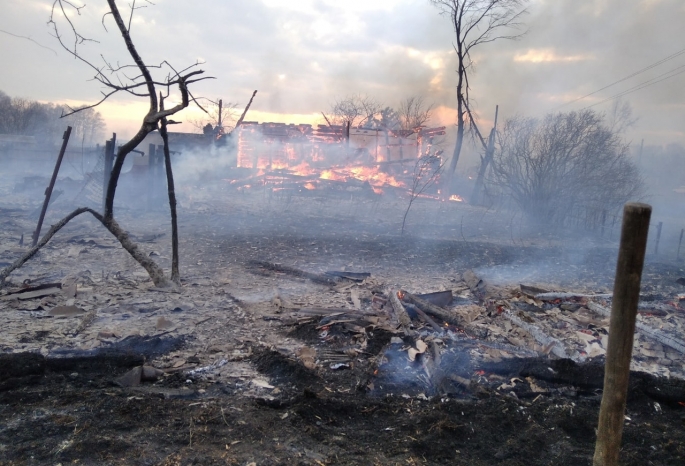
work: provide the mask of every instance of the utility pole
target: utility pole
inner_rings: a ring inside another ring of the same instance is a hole
[[[218,126],[217,132],[220,132],[222,127],[222,99],[219,99],[218,108],[218,121],[217,128]]]

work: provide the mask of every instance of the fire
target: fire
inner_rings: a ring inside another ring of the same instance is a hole
[[[306,182],[303,187],[308,190],[312,190],[316,189],[316,185],[311,182]]]
[[[300,176],[309,176],[315,174],[315,170],[306,162],[303,162],[293,167],[289,168],[289,170],[292,174]]]
[[[338,167],[323,170],[319,176],[320,179],[340,181],[345,181],[349,179],[355,179],[361,181],[368,182],[374,189],[385,186],[402,187],[403,185],[392,176],[379,170],[378,167],[358,166],[350,167]],[[376,189],[373,190],[378,192]]]
[[[327,180],[345,181],[348,178],[343,175],[337,173],[333,170],[331,169],[327,169],[322,171],[319,177],[319,178]]]
[[[460,202],[464,202],[464,200],[461,196],[454,194],[449,197],[450,202],[451,201]]]

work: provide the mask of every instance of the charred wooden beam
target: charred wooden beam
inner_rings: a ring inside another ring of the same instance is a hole
[[[605,294],[588,294],[568,292],[547,292],[543,293],[539,293],[534,296],[535,299],[543,301],[568,300],[572,299],[589,298],[610,298],[613,296],[611,293]]]
[[[443,321],[461,328],[465,328],[465,322],[458,316],[444,309],[403,290],[401,290],[402,299],[413,304],[427,314],[431,315],[440,319]]]
[[[314,282],[331,286],[335,286],[340,282],[340,278],[334,277],[330,277],[325,275],[307,272],[299,269],[264,261],[258,261],[254,260],[247,263],[250,265],[260,267],[271,271],[284,273],[301,278],[305,278]]]
[[[571,358],[572,359],[577,360],[578,356],[571,357],[567,354],[563,343],[557,339],[546,334],[536,326],[525,322],[514,314],[507,310],[502,315],[513,323],[527,332],[541,345],[544,347],[550,348],[550,352],[556,356],[563,359]]]
[[[431,318],[426,313],[416,306],[410,303],[406,303],[405,307],[415,312],[419,317],[423,321],[432,327],[434,331],[441,333],[444,331],[444,328],[439,325]]]
[[[392,308],[405,334],[410,334],[411,332],[410,328],[411,324],[411,320],[407,312],[399,298],[396,290],[392,289],[388,291],[388,298]]]
[[[444,306],[448,305],[452,302],[453,298],[453,294],[452,290],[447,290],[445,291],[441,291],[416,295],[417,297],[437,306]]]
[[[338,277],[343,278],[354,281],[362,282],[367,278],[371,276],[371,274],[367,272],[357,272],[335,271],[326,271],[325,274],[334,277]]]
[[[685,341],[679,339],[671,336],[658,329],[653,328],[641,322],[636,322],[635,325],[639,332],[645,336],[661,344],[669,347],[685,355]],[[607,308],[591,301],[590,300],[587,304],[588,309],[602,316],[610,318],[612,312]]]

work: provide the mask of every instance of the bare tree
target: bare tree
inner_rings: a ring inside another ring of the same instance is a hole
[[[441,12],[451,20],[455,35],[455,41],[453,45],[458,58],[457,77],[457,136],[454,149],[449,168],[449,175],[453,176],[457,166],[463,144],[465,129],[467,124],[475,133],[485,150],[488,143],[478,130],[471,106],[469,77],[473,69],[472,54],[475,48],[482,44],[493,42],[499,39],[517,39],[522,33],[510,35],[505,32],[519,29],[523,25],[520,21],[526,11],[524,7],[528,0],[430,0]]]
[[[382,111],[382,105],[368,96],[358,94],[343,98],[338,100],[332,105],[331,112],[336,123],[340,124],[348,128],[362,125],[371,120]]]
[[[403,100],[400,104],[397,111],[400,121],[401,129],[406,130],[413,130],[425,126],[431,119],[434,107],[434,104],[427,104],[423,96],[412,96]]]
[[[137,7],[135,0],[130,5],[130,14],[127,25],[122,16],[115,0],[106,0],[110,10],[102,17],[103,27],[110,14],[123,40],[133,64],[114,66],[103,57],[103,65],[97,66],[82,56],[80,47],[85,43],[94,41],[81,35],[73,22],[85,6],[78,6],[67,0],[54,0],[49,22],[58,41],[65,50],[95,72],[94,79],[106,88],[98,102],[78,109],[69,108],[62,116],[68,116],[97,106],[113,95],[122,92],[149,99],[149,109],[143,120],[140,128],[133,138],[119,147],[106,190],[105,206],[102,214],[87,208],[77,209],[51,228],[38,244],[13,264],[0,272],[0,285],[10,273],[29,259],[68,221],[84,212],[89,212],[105,226],[119,241],[126,250],[148,273],[156,286],[172,286],[173,282],[178,282],[178,276],[172,273],[172,281],[166,278],[162,269],[130,239],[128,235],[114,219],[114,200],[117,184],[126,156],[139,145],[149,133],[168,123],[166,118],[185,108],[195,100],[187,86],[204,78],[197,77],[204,72],[200,70],[189,71],[199,63],[177,71],[167,60],[155,66],[146,65],[133,43],[130,33],[132,18]],[[168,97],[171,87],[177,86],[181,96],[181,102],[168,109],[164,107],[164,97],[157,94],[157,89],[165,90]],[[168,178],[172,220],[176,217],[173,179]],[[57,21],[67,25],[69,37],[62,36]],[[154,68],[166,74],[160,79],[155,79],[151,73]],[[139,74],[129,77],[126,73],[135,69]],[[172,261],[178,265],[177,247]],[[168,142],[165,140],[165,158],[168,158]],[[167,160],[167,176],[172,172]],[[176,236],[176,229],[172,227],[172,234]]]
[[[403,217],[401,233],[404,234],[407,216],[415,200],[429,188],[437,182],[444,166],[438,154],[430,154],[422,156],[417,159],[412,172],[412,183],[410,187],[410,196],[408,204]]]
[[[500,146],[492,162],[492,177],[488,180],[492,189],[502,188],[504,195],[513,200],[525,214],[537,223],[551,226],[579,223],[594,225],[606,214],[618,212],[625,202],[639,198],[644,192],[643,183],[636,167],[628,157],[628,145],[621,139],[620,134],[605,123],[603,115],[588,110],[578,112],[550,114],[540,121],[532,118],[516,117],[507,121],[501,134]]]
[[[615,99],[607,116],[609,126],[615,131],[619,133],[623,133],[628,129],[634,126],[639,119],[633,115],[633,110],[631,104],[627,101],[625,101],[621,98]]]
[[[238,116],[238,104],[233,102],[228,102],[224,103],[222,99],[213,100],[205,99],[210,103],[205,105],[206,113],[204,118],[196,119],[190,119],[189,121],[198,131],[203,132],[208,124],[212,127],[212,131],[217,135],[228,133],[234,128],[234,124],[237,120]]]

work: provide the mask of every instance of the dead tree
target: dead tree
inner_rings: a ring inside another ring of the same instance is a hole
[[[113,95],[122,92],[148,99],[150,106],[137,133],[127,142],[119,147],[106,190],[104,212],[100,214],[88,208],[77,209],[52,227],[36,246],[13,264],[0,272],[0,284],[4,283],[6,277],[30,258],[62,227],[73,218],[82,213],[89,212],[115,236],[130,255],[146,270],[156,286],[165,287],[179,282],[178,271],[178,246],[177,229],[172,227],[172,244],[176,244],[173,261],[172,282],[166,278],[162,269],[143,252],[136,245],[114,219],[114,201],[118,180],[127,155],[135,149],[148,134],[166,124],[166,118],[186,108],[192,100],[201,108],[189,90],[188,85],[207,78],[199,77],[203,70],[192,70],[199,62],[177,72],[166,60],[155,66],[148,66],[137,51],[130,34],[131,21],[136,7],[135,0],[130,6],[130,14],[127,26],[114,0],[106,0],[110,10],[102,17],[103,27],[107,18],[111,14],[133,64],[113,66],[103,58],[104,65],[98,67],[81,55],[80,46],[88,42],[96,42],[79,34],[73,19],[85,5],[77,6],[65,0],[54,0],[49,22],[58,41],[67,52],[93,70],[96,75],[92,78],[107,89],[97,103],[75,109],[69,108],[62,116],[68,116],[97,106]],[[157,88],[165,89],[168,93],[171,87],[178,86],[182,101],[169,109],[164,108],[162,96],[158,97]],[[175,199],[173,195],[173,181],[170,162],[167,162],[170,202],[172,209],[172,223],[175,224]],[[71,35],[68,41],[61,33],[57,23],[60,14]],[[168,73],[163,80],[155,80],[150,72],[153,68],[164,70]],[[141,73],[129,79],[124,72],[134,69]],[[169,158],[168,143],[165,143],[165,158]]]
[[[382,106],[372,98],[362,95],[353,95],[337,100],[332,106],[331,111],[336,121],[346,127],[354,127],[365,123],[371,120],[382,110]]]
[[[408,204],[403,217],[401,232],[403,234],[405,230],[406,220],[409,212],[415,200],[427,190],[431,186],[437,182],[444,165],[442,164],[439,156],[432,154],[419,157],[415,163],[412,175],[412,183],[410,188]]]
[[[484,155],[481,158],[481,162],[470,201],[471,205],[479,205],[481,202],[481,198],[485,176],[488,168],[494,156],[495,148],[495,140],[497,132],[498,106],[496,106],[494,124],[489,136]]]
[[[479,45],[495,41],[499,39],[516,39],[523,34],[506,35],[504,31],[509,30],[516,30],[522,26],[520,20],[526,11],[524,7],[528,0],[430,0],[431,3],[440,9],[441,13],[450,18],[455,34],[455,41],[453,45],[458,58],[457,79],[457,137],[448,172],[450,178],[454,175],[460,155],[463,143],[465,130],[468,125],[474,132],[484,149],[487,149],[487,144],[483,136],[478,130],[471,106],[469,77],[473,69],[472,51]]]
[[[423,96],[411,96],[401,101],[397,111],[400,121],[401,129],[406,130],[416,130],[419,128],[424,127],[431,119],[434,108],[434,104],[426,104],[425,100]]]
[[[212,130],[217,137],[232,131],[234,127],[233,122],[237,121],[238,112],[238,104],[233,102],[228,102],[224,103],[223,99],[214,100],[206,99],[209,105],[203,105],[207,111],[205,118],[195,119],[190,119],[189,122],[201,133],[208,124],[212,126]]]

